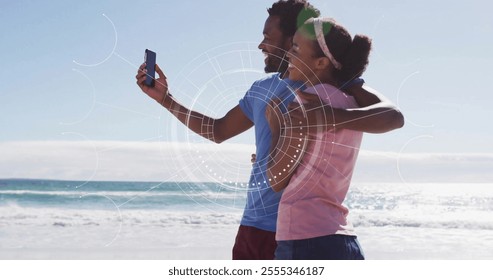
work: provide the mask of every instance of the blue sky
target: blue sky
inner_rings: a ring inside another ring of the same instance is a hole
[[[0,11],[0,60],[3,66],[0,70],[0,143],[24,141],[109,141],[206,143],[190,132],[139,90],[135,83],[136,67],[142,63],[144,50],[148,48],[157,51],[157,60],[168,76],[171,92],[183,103],[208,115],[220,117],[236,104],[253,81],[263,75],[263,56],[256,48],[262,37],[262,29],[271,1],[256,0],[242,1],[184,1],[3,1]],[[324,15],[336,18],[353,34],[362,33],[372,37],[374,46],[368,70],[364,75],[367,84],[378,90],[398,105],[406,117],[405,128],[383,135],[365,135],[362,148],[373,151],[401,153],[493,153],[493,131],[490,122],[493,86],[490,82],[493,44],[493,24],[490,13],[493,3],[478,0],[449,3],[441,1],[321,1],[311,1]],[[253,144],[253,130],[228,142],[240,144]]]

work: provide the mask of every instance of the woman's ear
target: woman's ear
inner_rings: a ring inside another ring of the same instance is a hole
[[[329,67],[330,63],[330,59],[329,58],[324,56],[325,57],[321,57],[317,58],[316,64],[315,64],[317,69],[321,70]]]

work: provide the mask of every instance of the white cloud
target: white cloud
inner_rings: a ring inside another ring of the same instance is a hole
[[[55,142],[6,142],[0,143],[0,178],[27,178],[73,180],[164,181],[247,181],[251,167],[250,155],[255,152],[254,146],[225,144],[200,144],[153,142],[134,142],[84,141],[76,142],[59,141]]]
[[[254,145],[228,144],[203,144],[156,142],[68,141],[45,142],[34,141],[30,142],[0,142],[0,178],[26,178],[95,181],[100,180],[135,181],[218,181],[247,182],[251,170],[250,156],[255,150]],[[366,151],[361,151],[353,178],[354,182],[493,182],[493,154],[406,154]]]
[[[383,152],[361,151],[358,160],[354,176],[354,181],[389,182],[439,182],[488,183],[493,181],[493,154],[439,153],[403,153]]]

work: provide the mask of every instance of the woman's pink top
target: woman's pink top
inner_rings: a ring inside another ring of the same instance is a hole
[[[311,136],[316,140],[309,144],[303,157],[288,185],[284,190],[280,201],[277,226],[276,240],[297,240],[335,234],[355,235],[352,225],[347,221],[348,210],[343,203],[349,188],[352,175],[362,139],[362,132],[343,129],[324,131]],[[354,108],[358,107],[353,97],[347,95],[333,86],[326,84],[320,84],[305,90],[307,92],[317,94],[321,97],[324,103],[336,108]]]

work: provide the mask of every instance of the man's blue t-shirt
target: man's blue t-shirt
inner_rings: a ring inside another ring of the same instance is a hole
[[[296,89],[300,87],[301,83],[292,81],[288,79],[280,79],[280,74],[278,73],[255,82],[240,101],[239,106],[248,118],[254,123],[256,144],[256,162],[254,163],[248,186],[246,206],[242,218],[241,224],[247,226],[252,226],[261,229],[276,232],[276,227],[277,215],[280,198],[282,192],[277,193],[273,191],[268,182],[266,171],[267,171],[271,141],[271,132],[267,121],[265,117],[265,111],[266,107],[272,99],[277,98],[286,106],[294,100],[294,94],[289,87]]]

